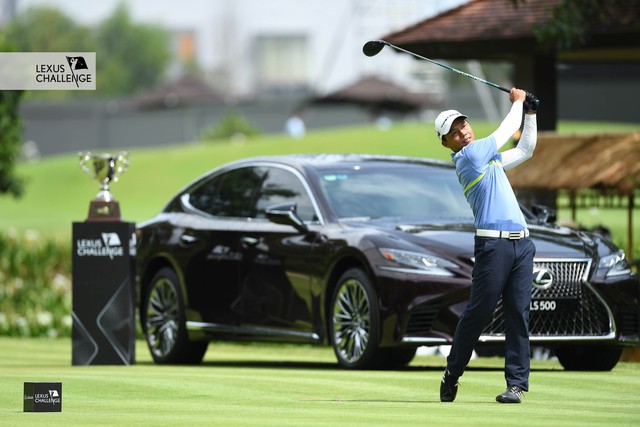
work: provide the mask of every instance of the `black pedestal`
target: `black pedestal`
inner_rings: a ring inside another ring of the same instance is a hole
[[[135,305],[134,298],[135,262],[135,223],[116,221],[92,222],[73,222],[73,245],[72,338],[73,344],[72,365],[127,365],[135,363]]]

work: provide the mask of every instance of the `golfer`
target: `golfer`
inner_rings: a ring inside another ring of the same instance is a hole
[[[524,392],[528,391],[530,367],[530,351],[528,326],[535,247],[530,239],[525,219],[506,175],[505,171],[520,164],[532,156],[537,141],[536,107],[535,98],[521,89],[511,88],[509,95],[511,109],[496,131],[487,137],[477,140],[466,116],[454,110],[443,111],[435,120],[435,130],[443,146],[452,150],[452,159],[464,193],[473,211],[476,230],[474,245],[475,266],[473,270],[471,291],[468,304],[458,323],[440,388],[440,397],[442,402],[453,402],[456,398],[459,377],[463,375],[475,345],[501,297],[505,316],[505,367],[506,391],[495,398],[500,403],[520,403]],[[499,151],[520,128],[525,110],[523,132],[516,147],[503,151]]]

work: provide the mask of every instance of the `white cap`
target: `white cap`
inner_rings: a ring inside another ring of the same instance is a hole
[[[462,114],[456,110],[447,110],[440,113],[435,120],[435,130],[439,139],[442,140],[445,135],[449,133],[452,124],[457,118],[462,117],[467,118],[467,116]]]

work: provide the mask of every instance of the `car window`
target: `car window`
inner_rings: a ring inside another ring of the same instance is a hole
[[[265,177],[265,171],[260,170],[261,168],[247,168],[237,169],[218,175],[207,181],[190,194],[189,202],[194,208],[214,216],[229,217],[255,217],[256,211],[254,202],[256,190],[260,188]]]
[[[193,208],[214,216],[227,217],[266,218],[266,209],[272,206],[286,204],[296,204],[298,215],[305,221],[318,221],[312,202],[299,178],[291,172],[280,168],[270,167],[244,167],[220,174],[210,179],[189,194],[189,202]]]
[[[272,206],[286,204],[296,204],[298,214],[303,221],[316,221],[318,220],[311,200],[305,188],[298,177],[290,171],[279,168],[271,167],[260,168],[263,172],[264,179],[262,183],[262,187],[257,195],[256,207],[257,217],[262,218],[266,217],[266,209]]]
[[[458,219],[472,217],[472,211],[463,195],[454,170],[418,166],[388,167],[372,167],[368,165],[361,168],[338,170],[322,170],[321,184],[326,196],[337,215],[342,218],[353,217],[432,217]]]

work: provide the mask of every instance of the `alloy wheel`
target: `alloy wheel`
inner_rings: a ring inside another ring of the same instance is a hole
[[[370,315],[370,302],[366,291],[360,282],[352,278],[342,283],[334,301],[333,313],[332,317],[334,337],[333,337],[336,350],[341,358],[348,363],[354,363],[361,359],[367,347],[370,337],[371,320]]]
[[[146,309],[146,334],[150,349],[156,357],[164,358],[175,348],[178,337],[179,317],[179,302],[175,286],[171,281],[166,278],[161,278],[155,282],[149,292]]]

